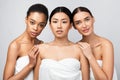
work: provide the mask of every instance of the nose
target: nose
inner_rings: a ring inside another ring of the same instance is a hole
[[[82,24],[83,27],[86,27],[86,23],[84,21]]]
[[[57,28],[62,28],[61,23],[60,21],[57,26]]]
[[[36,31],[38,30],[38,25],[36,25],[32,28]]]

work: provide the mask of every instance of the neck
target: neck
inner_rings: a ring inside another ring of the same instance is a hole
[[[27,43],[25,44],[30,43],[35,44],[35,42],[36,38],[32,38],[25,32],[24,32],[21,37],[22,37],[24,43]]]
[[[99,38],[101,37],[97,36],[99,35],[94,34],[87,36],[83,36],[83,39],[80,41],[89,43],[92,48],[99,46],[101,43]]]
[[[95,34],[93,33],[88,36],[82,36],[82,40],[81,41],[85,42],[90,43],[97,39],[99,37]]]
[[[56,37],[52,43],[52,45],[59,46],[67,46],[71,44],[71,42],[66,38],[62,39],[58,38],[60,39],[57,38]]]

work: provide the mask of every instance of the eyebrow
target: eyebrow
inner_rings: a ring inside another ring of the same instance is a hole
[[[77,21],[73,21],[75,22],[79,22],[81,20],[75,20]]]
[[[91,17],[89,16],[88,16],[83,19],[89,18]]]
[[[30,18],[30,20],[37,22],[36,21],[36,20]],[[47,23],[45,22],[39,22],[42,23]]]
[[[59,20],[57,18],[53,18],[53,20]],[[67,20],[67,18],[63,18],[62,20]]]
[[[30,18],[30,20],[35,21],[35,20]]]
[[[88,16],[83,19],[91,18],[90,17],[90,16]],[[77,21],[73,21],[75,22],[82,21],[80,20],[75,20]]]

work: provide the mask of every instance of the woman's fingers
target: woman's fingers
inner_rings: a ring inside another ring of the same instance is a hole
[[[90,49],[90,45],[88,43],[84,42],[78,42],[78,43],[80,47],[80,48],[85,49],[89,47]]]
[[[30,57],[36,58],[37,54],[38,56],[39,50],[39,49],[37,45],[35,45],[30,51],[28,54]]]
[[[37,55],[39,54],[39,50],[38,46],[35,45],[30,51],[28,54],[29,58],[29,63],[30,65],[35,66],[36,62]]]

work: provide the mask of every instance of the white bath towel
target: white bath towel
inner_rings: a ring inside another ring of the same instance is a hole
[[[39,75],[39,80],[82,80],[82,77],[80,69],[80,63],[77,59],[73,58],[65,58],[67,59],[63,59],[59,61],[58,61],[51,59],[43,59],[40,66]]]
[[[25,56],[18,58],[16,64],[15,70],[15,74],[16,74],[22,70],[29,62],[29,57],[28,56]],[[33,70],[32,70],[24,80],[33,80]]]

